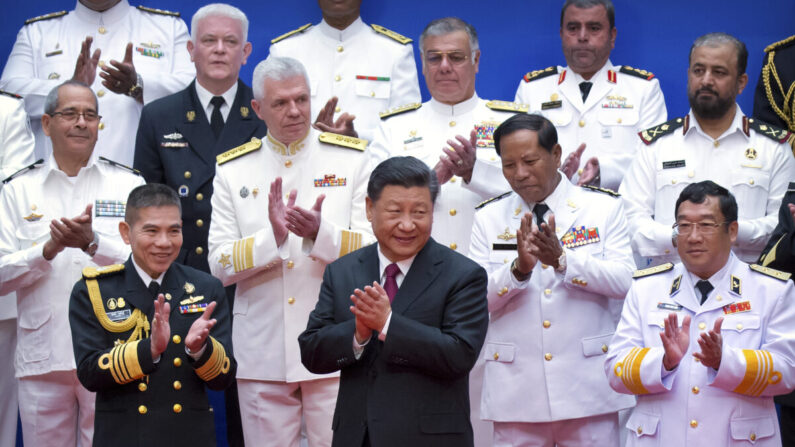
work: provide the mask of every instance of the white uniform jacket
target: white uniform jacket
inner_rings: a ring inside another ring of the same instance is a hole
[[[455,136],[460,135],[468,139],[473,128],[478,131],[477,157],[469,185],[459,177],[454,177],[442,186],[435,204],[432,237],[438,242],[464,254],[468,253],[475,208],[480,202],[511,190],[502,173],[500,159],[494,148],[492,135],[497,126],[514,114],[504,109],[519,106],[501,101],[489,101],[481,99],[475,94],[469,99],[453,106],[446,105],[433,99],[412,110],[385,118],[376,133],[375,139],[368,150],[372,168],[385,159],[395,156],[413,156],[423,161],[432,169],[439,161],[443,147],[449,147],[447,140],[455,140]]]
[[[689,184],[705,180],[711,180],[726,188],[734,195],[738,205],[739,230],[734,250],[738,257],[747,263],[756,260],[777,223],[779,206],[790,182],[795,178],[795,160],[790,147],[784,143],[788,135],[787,131],[778,131],[754,119],[745,117],[738,106],[732,126],[716,141],[703,132],[691,113],[642,132],[637,156],[630,167],[620,189],[626,207],[633,251],[643,259],[641,267],[679,261],[671,239],[672,225],[675,221],[675,204],[682,190]]]
[[[360,136],[371,141],[373,132],[379,123],[378,113],[404,104],[421,102],[416,65],[411,40],[387,30],[387,34],[377,32],[378,25],[369,26],[359,18],[344,30],[333,28],[324,21],[314,26],[306,25],[293,33],[274,39],[269,51],[269,55],[291,57],[300,61],[307,70],[312,98],[312,118],[316,116],[330,98],[336,95],[339,99],[336,115],[346,112],[356,116],[355,125]]]
[[[29,119],[25,111],[22,99],[12,97],[0,91],[0,178],[5,179],[22,168],[34,162],[33,150],[34,146],[34,139],[31,129]]]
[[[791,329],[795,326],[795,290],[790,280],[774,278],[755,271],[732,254],[725,267],[709,279],[714,288],[704,304],[700,305],[701,293],[695,289],[696,277],[687,272],[682,264],[666,264],[655,274],[647,273],[634,281],[625,301],[625,306],[605,363],[605,372],[613,388],[622,393],[637,395],[637,405],[626,425],[627,446],[781,446],[776,412],[772,396],[786,393],[795,387],[795,338]],[[659,334],[663,331],[665,318],[672,312],[677,314],[680,326],[685,316],[690,316],[690,347],[676,369],[664,375],[662,362],[664,351]],[[701,333],[711,330],[718,317],[724,318],[721,328],[723,343],[722,358],[718,371],[703,366],[691,354],[702,351],[697,342]]]
[[[0,79],[0,88],[23,96],[36,139],[36,158],[46,159],[51,147],[41,128],[40,118],[44,110],[45,99],[51,89],[72,77],[83,40],[88,36],[93,36],[91,51],[101,49],[100,64],[123,60],[127,44],[133,42],[133,65],[143,81],[143,104],[184,89],[195,77],[195,69],[187,52],[188,30],[183,20],[172,15],[146,11],[130,6],[127,0],[122,1],[102,13],[89,9],[78,1],[74,10],[64,14],[57,13],[31,20],[20,30]],[[102,84],[101,69],[97,66],[97,75],[91,87],[98,97],[99,113],[102,117],[96,149],[103,156],[132,167],[136,131],[142,106],[131,97],[109,91]]]
[[[145,182],[142,177],[106,161],[98,161],[96,151],[75,178],[68,178],[51,157],[48,162],[26,168],[5,184],[0,194],[0,204],[2,215],[0,219],[0,295],[16,291],[18,312],[17,345],[15,360],[16,377],[44,374],[51,371],[76,369],[68,317],[69,298],[74,285],[82,276],[82,269],[87,266],[102,266],[125,261],[131,251],[119,235],[118,224],[124,217],[125,204],[130,191]],[[50,238],[50,221],[63,217],[73,218],[83,213],[88,203],[93,205],[92,226],[99,239],[98,248],[93,258],[78,248],[66,248],[48,262],[42,255],[43,244]]]
[[[317,301],[325,265],[338,258],[374,241],[365,211],[366,188],[369,177],[364,153],[359,150],[319,142],[320,132],[312,129],[304,139],[287,147],[268,136],[261,143],[261,148],[217,166],[212,199],[212,216],[209,234],[209,261],[211,272],[226,285],[237,284],[234,306],[233,342],[238,363],[238,379],[296,382],[323,377],[309,373],[301,363],[297,337],[306,327],[309,315]],[[314,243],[290,233],[282,247],[277,247],[268,215],[268,194],[275,177],[282,177],[284,197],[293,189],[297,190],[297,205],[310,210],[319,194],[325,194],[321,215],[321,226]]]
[[[585,80],[568,67],[553,67],[528,73],[519,84],[515,101],[529,105],[530,112],[543,114],[555,125],[563,152],[563,159],[578,148],[581,143],[586,143],[586,148],[581,158],[580,168],[584,166],[588,159],[595,156],[599,159],[601,181],[600,186],[616,191],[635,154],[637,146],[637,133],[667,119],[667,112],[663,94],[658,81],[650,72],[625,66],[614,66],[609,60],[589,81],[593,83],[587,99],[583,104],[579,83]]]
[[[567,268],[565,274],[558,273],[551,267],[537,263],[528,281],[518,282],[510,271],[510,265],[517,256],[515,236],[523,216],[532,209],[515,192],[484,206],[476,213],[470,256],[489,272],[488,298],[490,315],[489,332],[483,349],[486,365],[481,406],[483,419],[504,422],[545,422],[584,417],[612,412],[633,406],[634,400],[611,390],[602,373],[604,355],[615,328],[618,313],[611,312],[611,300],[619,304],[629,288],[633,266],[622,202],[610,195],[574,186],[561,174],[561,181],[545,202],[554,214],[558,237],[567,240],[570,229],[583,230],[574,239],[579,245],[566,248]]]

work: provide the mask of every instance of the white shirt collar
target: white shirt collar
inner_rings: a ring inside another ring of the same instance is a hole
[[[445,104],[432,98],[428,103],[433,111],[438,114],[446,116],[455,116],[468,113],[475,109],[480,100],[476,92],[470,98],[454,105]]]
[[[400,273],[396,277],[396,281],[399,287],[409,270],[417,254],[413,256],[395,263],[400,268]],[[380,244],[378,244],[378,249],[377,249],[379,260],[379,277],[382,284],[385,279],[385,268],[393,263],[382,253]]]
[[[745,133],[743,129],[743,121],[744,115],[739,105],[735,103],[736,105],[736,110],[734,118],[728,129],[718,138],[714,141],[718,141],[734,133],[738,133],[747,138],[750,138]],[[689,117],[689,127],[687,130],[686,134],[692,131],[694,131],[711,140],[713,140],[713,138],[705,133],[700,126],[691,109],[688,111]]]
[[[723,267],[707,279],[713,287],[713,290],[717,289],[719,284],[730,284],[726,277],[726,276],[731,267],[737,259],[733,252],[730,252],[729,257]],[[698,293],[697,297],[700,299],[700,292],[696,287],[697,282],[703,279],[688,270],[687,273],[691,281],[691,284]]]
[[[131,259],[134,267],[136,271],[146,287],[153,281],[157,282],[158,284],[162,286],[162,282],[164,277],[164,273],[160,275],[157,279],[153,278],[147,273],[137,264],[133,255],[131,255]]]
[[[51,175],[55,172],[61,172],[65,176],[67,175],[59,167],[57,162],[54,157],[52,150],[51,150],[45,167],[47,176]],[[81,168],[76,177],[81,177],[86,172],[95,167],[99,163],[98,156],[99,158],[98,152],[94,150],[91,155],[85,166]]]
[[[120,2],[107,10],[100,12],[95,11],[90,9],[78,1],[75,9],[75,13],[78,18],[93,25],[109,25],[118,21],[125,17],[130,10],[130,6],[127,0],[121,0]]]
[[[214,95],[202,86],[197,79],[194,84],[200,104],[205,112],[208,122],[210,121],[212,112],[214,107],[210,102],[215,95]],[[221,107],[221,113],[225,122],[227,118],[235,99],[238,87],[238,82],[235,82],[230,89],[229,89],[221,95],[224,98],[225,102]]]
[[[613,69],[613,65],[609,59],[589,80],[584,79],[580,74],[568,67],[567,66],[567,70],[571,71],[573,78],[577,85],[584,81],[595,83],[599,80],[603,79],[607,80],[607,70]]]
[[[343,42],[351,38],[363,30],[367,28],[367,27],[359,16],[357,19],[347,27],[342,30],[333,27],[323,20],[317,25],[322,33],[329,38],[336,41]]]
[[[573,186],[564,174],[558,170],[560,177],[560,179],[554,190],[545,198],[540,203],[546,204],[551,212],[556,213],[565,202],[569,195],[569,189]],[[537,203],[527,203],[528,209],[532,212],[536,204]]]

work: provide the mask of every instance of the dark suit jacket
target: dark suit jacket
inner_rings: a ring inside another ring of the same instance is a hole
[[[207,117],[197,97],[194,80],[186,89],[155,101],[145,106],[142,112],[137,133],[134,161],[134,167],[140,171],[148,183],[162,183],[186,194],[181,194],[184,244],[176,261],[209,273],[207,242],[211,216],[211,198],[217,155],[267,133],[265,123],[259,119],[251,108],[252,89],[239,80],[237,93],[222,131],[216,142]]]
[[[770,53],[766,52],[763,57],[762,70],[755,90],[753,112],[754,117],[783,129],[788,129],[795,133],[795,97],[791,95],[785,100],[786,92],[790,92],[795,81],[795,39],[788,43],[774,47],[773,62],[769,60]],[[789,122],[785,121],[779,113],[783,113]],[[775,111],[771,102],[780,110]],[[785,109],[789,113],[784,113]]]
[[[392,304],[392,317],[385,342],[378,341],[375,332],[357,361],[352,350],[356,322],[349,308],[352,291],[380,280],[377,245],[373,244],[341,258],[326,267],[317,306],[310,316],[306,331],[299,336],[303,364],[313,373],[327,373],[341,369],[340,387],[333,422],[333,447],[361,447],[366,430],[374,447],[472,446],[473,438],[469,412],[468,375],[475,362],[484,341],[488,324],[486,272],[474,262],[430,239],[417,255]]]
[[[87,277],[78,281],[72,291],[69,314],[78,377],[83,386],[96,393],[94,446],[132,447],[167,446],[216,446],[213,413],[208,404],[205,386],[215,390],[223,390],[235,380],[236,366],[232,350],[230,312],[224,289],[218,279],[197,270],[175,263],[166,271],[160,292],[171,296],[170,324],[172,340],[156,365],[151,356],[148,329],[142,332],[140,341],[126,343],[135,328],[116,332],[106,329],[107,322],[101,324],[99,314],[105,313],[111,321],[140,309],[151,325],[154,313],[153,298],[128,258],[123,270],[99,275],[96,279],[101,297],[99,313],[92,304],[87,288]],[[212,317],[218,321],[211,331],[205,350],[196,362],[186,353],[184,341],[191,324],[203,313],[181,313],[180,302],[192,296],[199,303],[218,302]],[[124,344],[135,350],[118,351]]]

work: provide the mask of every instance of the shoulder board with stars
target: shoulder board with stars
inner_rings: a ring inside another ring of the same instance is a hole
[[[500,200],[506,197],[511,194],[512,191],[509,191],[502,194],[492,198],[486,200],[482,202],[475,207],[476,211],[484,207],[489,204]]]
[[[791,136],[790,132],[788,130],[779,128],[754,118],[747,118],[748,127],[765,136],[779,143],[786,143]]]
[[[294,35],[302,33],[311,27],[313,23],[308,23],[294,30],[290,31],[275,38],[271,40],[271,44],[274,44],[285,39]]]
[[[175,17],[179,17],[182,15],[178,12],[175,12],[153,8],[143,6],[139,5],[136,9],[147,12],[156,14],[170,16]]]
[[[660,265],[640,270],[636,270],[633,274],[633,279],[636,279],[657,274],[671,270],[675,266],[671,263],[666,263]]]
[[[487,107],[492,110],[520,113],[527,113],[529,109],[529,105],[509,101],[491,100],[486,103]]]
[[[654,78],[654,74],[645,70],[631,67],[624,65],[619,71],[622,73],[644,79],[648,81],[652,80]]]
[[[102,156],[99,156],[99,160],[109,164],[116,167],[126,170],[136,175],[140,176],[142,175],[140,171],[136,169],[118,162],[109,159]]]
[[[58,11],[60,12],[55,12],[35,17],[25,20],[25,25],[31,24],[40,21],[48,20],[64,16],[69,13],[66,11]]]
[[[590,185],[582,185],[583,188],[587,190],[603,193],[611,196],[616,198],[620,197],[620,194],[615,191],[611,190],[612,189],[598,187]]]
[[[262,141],[255,137],[248,142],[220,154],[216,158],[217,164],[220,165],[242,156],[260,149],[262,145]]]
[[[9,182],[15,178],[30,170],[34,169],[40,165],[45,161],[43,159],[39,159],[33,163],[19,170],[8,177],[2,181],[3,185]]]
[[[324,143],[356,150],[361,151],[365,150],[369,142],[368,140],[338,134],[329,132],[324,132],[319,135],[319,141]]]
[[[790,273],[785,272],[774,269],[756,264],[750,264],[749,267],[753,270],[759,273],[778,279],[782,281],[786,281],[790,279],[791,275]]]
[[[400,114],[419,109],[422,105],[421,103],[417,102],[393,108],[379,113],[380,120],[386,120],[386,119]]]
[[[557,66],[551,66],[541,70],[535,70],[527,73],[523,78],[524,82],[529,82],[546,77],[557,74],[558,70]]]
[[[378,33],[386,36],[404,45],[411,43],[412,39],[379,25],[371,24],[371,27]]]
[[[19,95],[13,93],[0,90],[0,95],[3,95],[11,97],[15,99],[22,99],[23,97]]]
[[[101,267],[94,267],[90,266],[83,269],[82,274],[85,279],[95,279],[101,277],[106,276],[117,273],[123,271],[125,267],[124,264],[114,264],[109,266]]]
[[[767,46],[764,50],[766,53],[770,53],[772,51],[784,48],[791,45],[795,44],[795,35],[794,35],[787,38],[777,42],[771,44]]]
[[[647,145],[649,145],[661,137],[669,134],[682,127],[687,122],[687,117],[683,118],[678,118],[670,120],[666,122],[640,132],[638,134],[643,142]]]

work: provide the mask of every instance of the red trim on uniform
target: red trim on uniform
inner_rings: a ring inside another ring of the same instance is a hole
[[[616,72],[612,70],[608,70],[607,75],[608,81],[615,84],[617,81],[617,77]]]
[[[559,77],[558,84],[559,85],[564,81],[566,73],[566,70],[564,70],[560,73]]]
[[[689,114],[685,116],[684,120],[683,131],[683,136],[688,131],[689,127]]]
[[[750,128],[748,120],[749,119],[745,116],[743,116],[743,121],[742,125],[743,131],[746,135],[746,136],[750,137]]]

